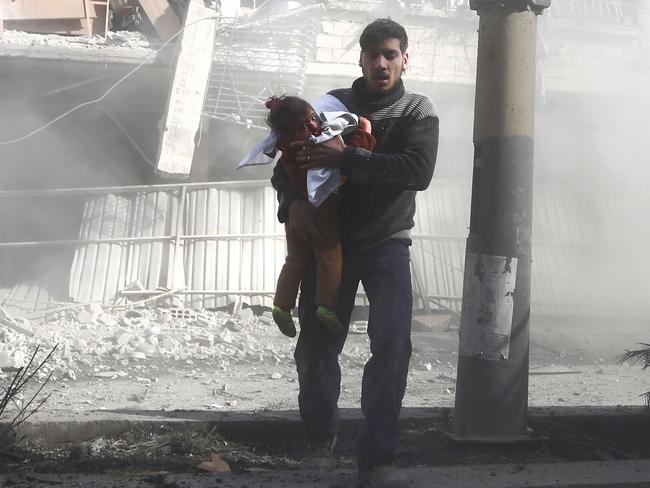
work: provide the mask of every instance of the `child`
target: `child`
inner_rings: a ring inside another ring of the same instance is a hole
[[[316,316],[333,334],[343,329],[335,313],[337,304],[342,262],[338,211],[342,196],[339,188],[332,188],[332,184],[323,183],[323,178],[336,182],[337,187],[340,183],[340,173],[330,174],[328,169],[316,174],[321,189],[326,189],[327,194],[314,190],[313,177],[295,161],[295,154],[289,147],[290,143],[310,139],[315,142],[321,142],[330,125],[319,117],[309,103],[297,97],[283,96],[270,98],[265,105],[271,110],[266,121],[277,140],[277,148],[283,151],[279,163],[283,165],[296,190],[315,206],[314,223],[321,237],[321,242],[308,242],[303,240],[285,224],[287,247],[287,258],[278,279],[274,301],[273,318],[281,332],[286,336],[295,337],[296,329],[291,314],[294,307],[300,283],[313,252],[316,262]],[[372,150],[376,142],[370,131],[370,122],[361,118],[359,125],[352,133],[349,144]],[[356,116],[342,112],[335,114],[337,122],[351,119],[356,122]],[[321,116],[327,120],[327,112]],[[354,123],[350,128],[356,127]]]

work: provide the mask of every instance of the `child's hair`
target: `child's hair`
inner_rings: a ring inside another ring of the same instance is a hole
[[[284,137],[293,137],[297,129],[304,120],[307,110],[311,108],[310,104],[299,97],[283,95],[279,97],[273,96],[265,104],[270,110],[266,120],[267,124],[270,128],[279,138]]]

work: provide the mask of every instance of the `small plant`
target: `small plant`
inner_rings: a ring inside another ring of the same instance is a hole
[[[650,344],[646,343],[640,343],[639,345],[644,347],[636,350],[628,350],[617,359],[619,363],[627,362],[628,361],[634,363],[641,363],[644,370],[650,368]],[[650,391],[643,393],[645,397],[647,407],[650,408]]]
[[[40,364],[36,365],[36,357],[40,350],[38,345],[27,365],[17,370],[8,386],[0,385],[0,451],[4,451],[8,447],[21,441],[15,441],[16,435],[15,431],[17,427],[38,411],[43,404],[48,400],[51,394],[41,397],[42,391],[51,378],[52,372],[45,378],[39,388],[27,402],[19,402],[20,395],[26,386],[51,358],[58,346],[54,346]],[[7,408],[12,403],[17,409],[17,413],[13,414],[12,419],[8,421],[4,418],[8,416]]]

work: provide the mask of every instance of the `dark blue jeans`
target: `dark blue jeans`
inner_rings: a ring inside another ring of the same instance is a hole
[[[311,266],[302,283],[299,306],[300,332],[295,353],[300,388],[299,399],[300,414],[310,439],[314,441],[325,440],[337,433],[339,422],[338,400],[340,393],[341,372],[338,359],[347,336],[350,318],[359,284],[363,284],[369,303],[368,332],[372,356],[364,367],[361,405],[365,420],[357,439],[360,467],[369,467],[393,462],[399,442],[399,415],[406,385],[411,349],[412,290],[411,285],[409,243],[405,241],[390,240],[368,250],[343,247],[343,267],[337,314],[344,327],[340,333],[332,334],[315,316],[315,267]]]

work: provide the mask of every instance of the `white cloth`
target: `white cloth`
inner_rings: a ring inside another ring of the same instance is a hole
[[[317,168],[308,170],[307,179],[307,188],[308,198],[311,204],[318,208],[324,202],[331,193],[341,186],[343,179],[339,169],[325,168]],[[322,126],[323,132],[317,136],[311,136],[310,139],[314,144],[319,144],[336,137],[340,137],[354,130],[358,127],[358,117],[354,114],[347,112],[337,111],[339,112],[321,112],[320,117],[323,122]]]
[[[310,140],[316,144],[324,142],[335,137],[340,137],[354,131],[358,126],[358,117],[346,111],[345,105],[332,95],[326,95],[313,102],[312,106],[323,122],[321,126],[323,130],[319,136],[310,136]],[[309,202],[316,207],[320,206],[331,193],[342,184],[343,178],[338,169],[322,168],[308,169],[307,180],[307,191]],[[277,139],[270,130],[269,133],[253,147],[239,164],[237,169],[245,166],[262,165],[269,164],[276,160],[278,151],[277,146]]]

